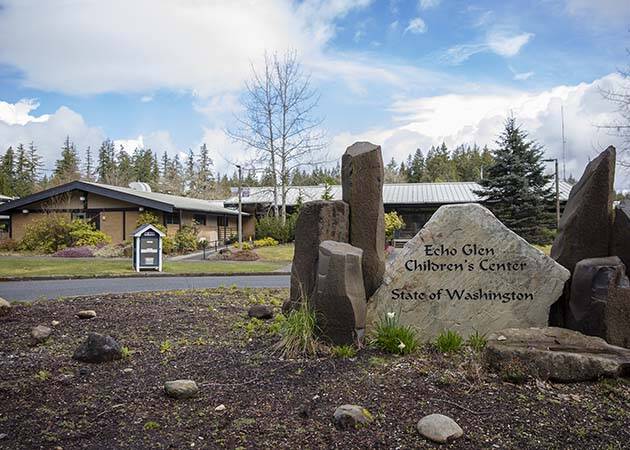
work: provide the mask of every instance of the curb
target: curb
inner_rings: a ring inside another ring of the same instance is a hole
[[[290,272],[246,272],[202,273],[176,273],[178,274],[160,272],[156,273],[143,273],[138,273],[111,275],[81,275],[71,276],[73,275],[59,276],[55,275],[51,276],[14,277],[0,277],[0,282],[31,281],[64,280],[97,279],[143,278],[186,277],[219,277],[264,276],[290,276]]]

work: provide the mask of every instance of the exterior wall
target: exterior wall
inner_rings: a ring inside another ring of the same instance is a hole
[[[74,191],[56,196],[49,199],[31,204],[22,209],[44,210],[69,209],[83,209],[84,205],[80,198],[84,193],[77,191]]]
[[[140,214],[140,211],[127,211],[124,213],[125,219],[125,240],[131,241],[131,234],[136,228],[137,221]],[[158,215],[161,220],[162,216],[161,213],[153,212],[153,213]]]
[[[251,215],[252,216],[243,216],[242,220],[243,222],[243,239],[247,240],[251,239],[255,239],[255,230],[256,220],[255,216]]]
[[[123,235],[123,211],[108,211],[106,212],[100,212],[100,231],[110,236],[113,243],[119,243],[126,239]]]
[[[32,213],[24,214],[20,212],[11,214],[12,230],[12,239],[17,240],[21,240],[24,236],[26,227],[34,221],[41,218],[45,216],[45,213]],[[61,215],[66,217],[70,220],[70,213],[58,213]]]
[[[91,209],[114,208],[124,208],[139,207],[135,204],[129,203],[91,193],[88,193],[87,196],[88,208]]]

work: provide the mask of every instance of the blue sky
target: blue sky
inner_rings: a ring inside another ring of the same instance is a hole
[[[194,0],[72,1],[0,0],[0,148],[34,140],[51,165],[65,134],[69,134],[81,150],[109,136],[130,148],[139,145],[174,154],[207,141],[219,172],[228,169],[227,160],[246,159],[247,151],[225,137],[223,130],[233,124],[244,82],[250,75],[250,63],[257,67],[265,51],[296,49],[322,98],[317,112],[328,137],[330,157],[336,158],[355,140],[370,140],[383,146],[384,157],[400,160],[412,151],[444,141],[450,146],[466,143],[492,144],[505,117],[512,111],[528,131],[546,147],[549,156],[560,155],[560,105],[565,108],[568,145],[567,174],[580,175],[586,162],[607,144],[621,144],[594,126],[616,120],[614,108],[601,98],[599,88],[614,88],[622,82],[615,72],[630,62],[625,49],[630,47],[630,6],[627,0],[560,0],[506,1],[404,0],[204,1]],[[617,188],[630,188],[625,174],[618,175]]]

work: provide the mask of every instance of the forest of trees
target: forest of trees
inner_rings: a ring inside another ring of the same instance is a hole
[[[112,140],[106,139],[97,150],[87,147],[81,157],[71,138],[67,137],[60,147],[59,156],[51,170],[45,169],[36,144],[32,142],[26,145],[19,144],[15,147],[9,147],[0,158],[0,193],[9,196],[23,197],[37,191],[79,179],[121,186],[126,186],[133,181],[147,182],[154,191],[203,198],[224,198],[230,195],[230,187],[238,186],[238,176],[236,170],[229,174],[216,173],[207,147],[204,143],[196,152],[190,149],[185,157],[171,156],[165,152],[160,156],[149,148],[137,148],[130,152],[122,147],[116,148]],[[385,168],[385,181],[389,183],[407,182],[479,181],[483,169],[492,165],[492,156],[487,148],[481,149],[477,146],[458,146],[452,152],[443,144],[437,147],[431,147],[426,154],[418,149],[399,164],[392,158]],[[290,178],[290,185],[340,184],[340,165],[331,167],[315,167],[311,170],[295,169]],[[270,169],[257,176],[256,170],[245,170],[243,174],[243,186],[272,186],[273,178]]]

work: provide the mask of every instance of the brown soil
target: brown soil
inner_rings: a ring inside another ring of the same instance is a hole
[[[247,308],[254,302],[272,303],[277,310],[289,293],[285,290],[245,290],[225,289],[101,296],[39,302],[14,308],[12,315],[0,319],[0,448],[15,449],[134,448],[437,448],[419,435],[414,426],[425,414],[442,413],[454,418],[464,430],[464,437],[440,448],[504,448],[613,449],[628,448],[630,437],[630,385],[627,380],[605,380],[594,383],[562,385],[532,381],[515,386],[481,370],[477,357],[470,351],[447,357],[426,348],[414,356],[394,357],[369,349],[361,350],[356,360],[336,359],[326,356],[315,360],[285,361],[269,353],[277,337],[266,333],[267,327],[248,325]],[[70,357],[89,330],[111,335],[132,352],[125,360],[97,365],[81,364]],[[334,408],[347,402],[362,405],[374,415],[375,421],[367,428],[343,431],[335,429],[332,419]],[[163,395],[163,382],[183,378],[195,379],[201,388],[197,399],[175,401]],[[29,330],[36,325],[49,325],[52,320],[60,321],[47,343],[32,347]],[[83,309],[96,309],[98,318],[82,322],[73,315]],[[214,409],[224,403],[225,411]]]

